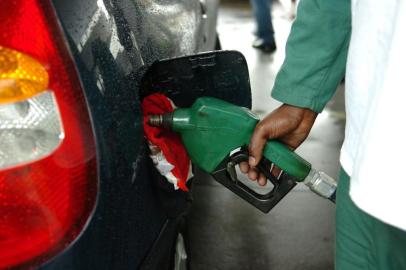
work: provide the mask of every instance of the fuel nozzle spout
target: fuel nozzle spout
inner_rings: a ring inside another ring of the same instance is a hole
[[[160,127],[166,129],[172,129],[173,121],[173,113],[166,113],[168,114],[156,115],[150,115],[148,119],[148,125],[155,127]]]

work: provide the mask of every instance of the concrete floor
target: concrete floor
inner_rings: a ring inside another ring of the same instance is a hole
[[[258,270],[272,269],[283,270],[326,270],[333,269],[334,259],[334,230],[335,220],[333,204],[313,194],[301,184],[297,186],[268,214],[263,214],[237,197],[205,174],[198,174],[193,191],[194,202],[189,221],[192,265],[192,270],[212,270],[216,269],[227,270],[253,269]],[[234,49],[242,52],[247,59],[250,73],[253,101],[253,110],[262,117],[280,104],[270,98],[269,94],[277,71],[283,62],[284,54],[284,47],[292,21],[290,17],[290,1],[274,2],[273,15],[276,41],[278,48],[275,54],[265,55],[252,48],[251,43],[254,38],[253,33],[255,27],[248,1],[235,1],[222,2],[218,29],[223,49]],[[342,142],[345,119],[343,97],[343,90],[341,87],[326,109],[318,118],[308,140],[296,151],[318,168],[337,178],[339,167],[339,149]],[[252,182],[251,187],[258,189]]]

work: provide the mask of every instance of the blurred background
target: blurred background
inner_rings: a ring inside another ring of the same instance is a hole
[[[335,222],[334,205],[312,193],[300,183],[268,214],[264,214],[244,202],[205,174],[198,173],[193,192],[194,202],[188,225],[191,246],[192,270],[223,269],[241,269],[315,270],[319,269],[328,270],[334,268],[334,228]],[[252,43],[255,38],[255,24],[249,0],[223,0],[219,11],[218,28],[222,50],[237,50],[243,53],[247,60],[250,74],[253,102],[253,110],[262,117],[277,107],[279,103],[271,98],[270,94],[276,74],[283,62],[285,45],[294,17],[294,7],[290,0],[273,0],[272,17],[275,33],[275,38],[277,49],[275,53],[265,53],[252,47]],[[316,167],[337,178],[339,170],[339,151],[343,138],[345,121],[343,91],[344,87],[340,86],[334,97],[317,120],[308,140],[296,151]],[[256,184],[250,183],[251,187],[257,188]]]

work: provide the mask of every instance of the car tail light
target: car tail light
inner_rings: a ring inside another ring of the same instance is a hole
[[[97,166],[94,140],[86,104],[75,68],[67,49],[53,9],[49,2],[42,0],[14,0],[2,2],[0,10],[0,193],[0,269],[17,267],[31,268],[60,252],[77,238],[89,219],[94,208],[97,194]]]

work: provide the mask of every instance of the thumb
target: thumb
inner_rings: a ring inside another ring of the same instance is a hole
[[[257,126],[254,131],[252,136],[251,139],[249,147],[249,156],[250,154],[249,160],[249,164],[251,167],[255,167],[259,162],[262,158],[262,155],[263,149],[268,139],[268,134],[263,127],[264,126]]]

